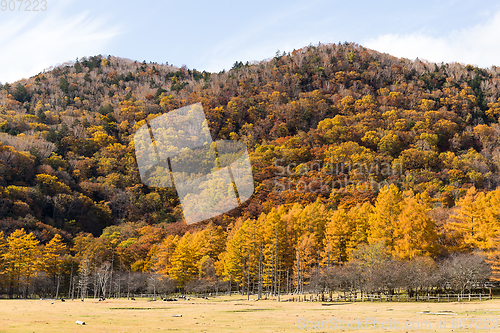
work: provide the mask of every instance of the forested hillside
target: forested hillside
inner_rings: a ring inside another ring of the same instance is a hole
[[[137,62],[115,57],[94,56],[58,66],[25,80],[0,86],[0,294],[53,292],[61,286],[66,293],[77,285],[81,292],[104,276],[103,294],[117,287],[107,273],[141,272],[183,288],[193,283],[208,290],[220,281],[275,290],[289,284],[298,290],[315,281],[312,273],[358,260],[368,249],[389,255],[390,261],[427,260],[423,270],[438,270],[433,261],[454,253],[480,250],[488,256],[488,262],[495,263],[500,222],[500,144],[500,68],[483,69],[464,64],[440,64],[396,58],[353,44],[312,45],[288,54],[278,52],[272,59],[254,63],[236,62],[228,72],[212,73],[164,64]],[[141,184],[133,144],[134,132],[148,120],[180,107],[201,101],[214,139],[240,140],[248,146],[254,175],[255,194],[240,207],[204,223],[186,226],[175,188],[153,188]]]

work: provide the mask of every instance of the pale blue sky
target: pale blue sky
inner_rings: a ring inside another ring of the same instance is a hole
[[[376,50],[412,59],[417,57],[438,62],[454,61],[487,67],[500,64],[500,4],[494,1],[423,1],[417,2],[389,1],[327,1],[323,0],[301,1],[258,1],[248,2],[226,1],[173,1],[47,0],[47,11],[25,12],[25,3],[18,12],[20,2],[16,1],[16,11],[0,11],[0,83],[11,82],[34,75],[46,68],[79,58],[98,54],[118,56],[140,61],[144,60],[211,71],[229,69],[235,61],[250,61],[271,58],[278,50],[287,52],[312,44],[323,43],[354,42]]]

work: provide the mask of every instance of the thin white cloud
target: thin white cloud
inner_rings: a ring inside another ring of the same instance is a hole
[[[458,30],[443,33],[441,37],[435,37],[425,33],[414,33],[405,35],[393,34],[386,34],[363,42],[362,45],[378,51],[385,52],[395,56],[413,59],[417,58],[424,59],[434,62],[457,62],[474,65],[482,67],[489,67],[493,65],[500,66],[500,33],[500,12],[497,12],[487,20],[474,26]]]
[[[116,25],[109,27],[104,18],[94,18],[87,12],[70,15],[67,3],[51,1],[50,6],[45,12],[33,13],[21,13],[0,24],[0,31],[5,32],[0,39],[0,82],[11,82],[32,76],[51,66],[83,56],[104,53],[105,47],[114,37],[120,33],[120,27]]]
[[[214,45],[207,54],[200,59],[200,63],[204,64],[203,69],[215,72],[221,71],[223,69],[229,70],[235,61],[259,61],[273,57],[277,50],[289,52],[296,48],[300,48],[319,41],[318,33],[315,33],[315,41],[311,41],[311,36],[310,31],[304,32],[297,31],[291,23],[294,19],[298,21],[307,9],[318,5],[319,0],[312,2],[291,4],[278,12],[272,11],[255,19],[237,31],[233,31],[227,38],[225,38]],[[292,30],[291,32],[286,32],[284,28]]]

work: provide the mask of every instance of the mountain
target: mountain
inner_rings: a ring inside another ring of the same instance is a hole
[[[128,222],[160,226],[172,234],[186,232],[181,207],[175,190],[150,188],[141,184],[132,142],[135,131],[149,119],[186,105],[201,102],[214,139],[235,139],[243,141],[249,147],[256,188],[254,196],[239,208],[211,220],[217,225],[227,226],[240,218],[254,218],[276,206],[296,203],[307,204],[319,199],[332,209],[353,207],[362,202],[374,203],[383,185],[395,184],[402,191],[411,189],[416,194],[427,196],[436,208],[449,209],[472,187],[485,194],[499,185],[499,164],[500,68],[483,69],[457,63],[443,64],[398,58],[353,44],[311,45],[287,54],[278,53],[271,59],[253,63],[236,62],[230,70],[214,73],[163,64],[140,62],[114,57],[93,56],[58,66],[28,79],[0,86],[0,229],[8,233],[20,227],[33,231],[40,240],[46,241],[57,232],[69,239],[82,231],[100,235],[106,227]]]

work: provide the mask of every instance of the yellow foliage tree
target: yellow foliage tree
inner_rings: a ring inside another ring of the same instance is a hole
[[[220,253],[224,252],[227,237],[226,233],[221,226],[217,226],[211,222],[204,228],[204,229],[196,234],[196,241],[199,242],[200,255],[203,256],[207,255],[213,259],[217,259]]]
[[[334,211],[327,225],[325,239],[324,238],[325,248],[323,255],[327,261],[327,265],[329,266],[336,261],[345,261],[347,257],[347,244],[350,240],[353,233],[354,225],[349,218],[348,210],[340,209],[335,211]]]
[[[303,235],[300,238],[296,248],[294,265],[293,267],[293,271],[295,278],[295,284],[298,292],[302,294],[305,282],[311,275],[312,271],[314,267],[319,268],[319,263],[320,259],[318,254],[318,245],[315,238],[313,234],[309,233]]]
[[[193,245],[193,236],[191,233],[187,232],[179,241],[171,257],[171,267],[169,271],[170,277],[174,279],[180,286],[184,286],[190,280],[198,275],[198,269],[197,265],[200,258],[199,253]]]
[[[456,203],[457,209],[446,224],[445,228],[452,236],[455,240],[455,250],[466,250],[478,248],[485,250],[492,249],[495,245],[500,228],[498,218],[498,205],[500,202],[500,195],[497,190],[493,191],[486,195],[482,192],[478,192],[473,186],[467,192],[465,196]]]
[[[324,239],[326,228],[330,215],[329,211],[322,202],[318,199],[317,201],[304,207],[299,213],[295,222],[295,228],[296,232],[300,235],[307,233],[313,234],[317,245],[321,245],[322,240]],[[320,250],[319,248],[316,250]]]
[[[41,190],[44,194],[53,195],[60,193],[70,193],[71,189],[65,183],[59,182],[57,177],[52,175],[44,174],[37,174],[35,180],[38,185],[40,185]]]
[[[176,248],[178,240],[178,236],[168,235],[162,242],[158,249],[158,254],[157,252],[158,260],[158,264],[159,268],[158,272],[163,275],[168,275],[170,270],[172,266],[171,262],[171,258]]]
[[[278,286],[278,281],[280,277],[287,265],[292,263],[291,256],[294,253],[289,250],[292,248],[293,244],[291,244],[292,237],[287,232],[286,222],[282,217],[286,212],[286,208],[282,205],[278,209],[274,208],[266,215],[263,221],[264,257],[264,285],[271,288],[271,293],[276,294]]]
[[[266,216],[264,213],[256,220],[252,220],[238,221],[234,228],[229,232],[226,251],[220,255],[223,269],[223,273],[225,280],[234,281],[240,284],[249,286],[250,282],[257,278],[260,286],[262,282],[263,260],[263,255],[264,239],[262,230]]]
[[[378,196],[374,207],[373,212],[370,216],[370,228],[368,238],[368,242],[371,244],[382,242],[392,250],[394,246],[394,229],[397,224],[397,220],[401,212],[401,193],[395,185],[392,184],[388,187],[386,186],[382,188]]]
[[[410,191],[404,197],[402,204],[402,210],[394,230],[394,256],[401,259],[412,259],[421,256],[429,256],[436,253],[436,242],[437,238],[436,227],[428,212],[430,208],[427,203],[421,200]]]
[[[6,252],[8,248],[8,245],[4,237],[4,235],[3,231],[0,231],[0,284],[2,284],[4,276],[5,261],[3,256]]]
[[[10,294],[12,295],[14,288],[22,289],[25,298],[27,295],[28,287],[32,278],[37,274],[37,267],[39,260],[40,251],[38,247],[39,242],[32,233],[28,234],[25,232],[24,228],[14,231],[7,239],[7,250],[2,256],[5,263],[5,272],[8,277],[10,286]]]
[[[348,216],[353,226],[352,234],[346,245],[347,257],[349,261],[351,258],[351,254],[354,250],[358,248],[360,244],[368,244],[369,222],[369,218],[368,218],[373,211],[373,206],[367,202],[363,204],[359,204],[353,207],[349,211]]]
[[[59,290],[60,282],[60,278],[63,271],[64,256],[67,252],[67,246],[63,243],[63,239],[60,234],[56,234],[49,243],[47,243],[43,250],[42,255],[40,262],[40,266],[42,270],[46,272],[51,279],[56,283],[56,294],[55,296],[57,299]]]

